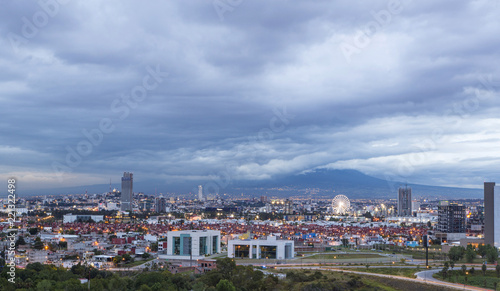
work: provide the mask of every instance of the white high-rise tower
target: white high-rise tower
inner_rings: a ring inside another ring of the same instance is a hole
[[[203,192],[202,185],[199,185],[198,188],[198,200],[201,201],[203,200]]]

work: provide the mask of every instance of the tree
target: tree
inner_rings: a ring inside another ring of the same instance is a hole
[[[462,265],[461,268],[464,275],[466,274],[467,269],[466,265]]]
[[[61,241],[58,243],[59,247],[61,247],[63,249],[67,249],[68,245],[67,241]]]
[[[23,237],[21,235],[17,240],[15,244],[17,248],[19,245],[25,245],[26,243]]]
[[[57,245],[52,243],[49,243],[48,245],[48,249],[53,252],[56,252],[58,249]]]
[[[459,246],[455,246],[449,249],[448,256],[450,260],[455,262],[461,260],[463,257],[465,253],[465,249],[463,247]]]
[[[481,268],[482,272],[483,272],[483,276],[485,276],[487,268],[486,264],[483,264]]]
[[[479,245],[477,251],[477,252],[483,259],[486,254],[488,249],[488,247],[489,245]]]
[[[231,279],[234,271],[236,268],[236,264],[233,259],[227,258],[223,258],[221,259],[217,259],[216,262],[217,268],[219,272],[220,272],[224,279]]]
[[[121,257],[123,258],[125,262],[129,262],[132,261],[132,256],[131,258],[130,254],[125,254]]]
[[[73,265],[71,268],[71,272],[74,274],[81,276],[85,276],[86,272],[85,271],[85,267],[81,265],[81,263],[76,264],[78,265]]]
[[[44,245],[40,238],[41,237],[37,237],[35,240],[34,247],[34,249],[40,250],[44,248]]]
[[[31,235],[36,235],[38,233],[39,229],[35,227],[36,228],[29,228],[28,231],[30,234]]]
[[[495,268],[497,275],[497,277],[500,277],[500,266],[498,263]]]
[[[445,261],[444,266],[441,272],[444,278],[445,277],[446,277],[448,273],[449,267],[449,265],[447,261],[446,263]]]
[[[498,257],[498,252],[497,248],[493,247],[489,245],[488,246],[486,253],[486,258],[489,263],[493,263],[497,261]]]
[[[37,289],[36,290],[44,291],[48,291],[53,289],[53,287],[51,281],[47,280],[41,280],[36,286]]]
[[[465,256],[466,260],[468,263],[472,263],[476,257],[476,253],[473,249],[469,248],[468,248],[465,253]]]
[[[229,281],[224,279],[222,280],[220,280],[216,287],[216,290],[219,291],[236,291],[236,290],[235,286]]]
[[[121,262],[122,262],[123,258],[122,256],[118,255],[113,258],[113,262],[116,266],[117,265]]]
[[[455,267],[455,262],[454,261],[450,261],[450,266],[453,271],[454,265]]]

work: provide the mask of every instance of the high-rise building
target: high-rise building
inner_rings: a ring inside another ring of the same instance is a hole
[[[125,172],[124,172],[123,176],[121,179],[122,183],[121,184],[121,210],[124,211],[130,211],[132,210],[133,200],[133,173]]]
[[[484,233],[484,206],[472,206],[474,207],[470,207],[470,211],[467,215],[467,220],[466,218],[467,224],[467,231],[479,233]]]
[[[201,201],[203,200],[203,192],[202,185],[199,185],[198,188],[198,200]]]
[[[159,197],[155,199],[155,212],[158,213],[165,213],[166,211],[167,202],[166,198],[160,197]]]
[[[290,199],[286,199],[284,203],[284,214],[293,214],[293,201]]]
[[[414,200],[411,203],[412,206],[411,207],[413,212],[418,212],[420,209],[420,201]]]
[[[411,193],[411,189],[406,186],[404,187],[406,188],[399,188],[398,197],[398,206],[397,210],[398,212],[398,216],[401,217],[411,216],[412,214]]]
[[[500,199],[499,195],[495,195],[495,192],[500,193],[500,187],[496,186],[495,182],[485,182],[484,185],[484,235],[485,243],[496,247],[500,247],[500,231],[495,231],[500,225],[500,211],[495,211],[496,209],[500,209]]]
[[[466,210],[464,205],[453,203],[448,203],[448,201],[441,201],[438,206],[438,223],[435,231],[448,234],[465,234],[466,230]],[[448,236],[448,240],[450,240],[449,235]]]

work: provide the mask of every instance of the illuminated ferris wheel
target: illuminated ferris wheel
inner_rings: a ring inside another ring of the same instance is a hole
[[[344,195],[338,195],[334,197],[332,201],[332,209],[334,214],[345,214],[350,208],[350,200]]]

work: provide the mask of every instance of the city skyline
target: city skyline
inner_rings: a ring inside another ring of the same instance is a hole
[[[3,118],[0,147],[0,193],[4,193],[8,177],[15,177],[18,182],[18,194],[37,194],[37,190],[107,183],[125,168],[133,172],[139,182],[146,177],[159,181],[187,181],[195,187],[203,181],[211,181],[220,187],[234,181],[263,181],[320,169],[354,169],[377,178],[408,183],[482,189],[483,182],[499,180],[499,110],[500,71],[497,40],[500,6],[494,1],[484,0],[464,3],[421,1],[374,1],[357,5],[349,1],[286,4],[282,2],[242,1],[227,10],[220,10],[210,1],[136,3],[131,1],[71,3],[48,6],[34,2],[6,2],[0,18],[1,61],[3,65],[0,108]],[[97,12],[114,11],[113,16]]]

